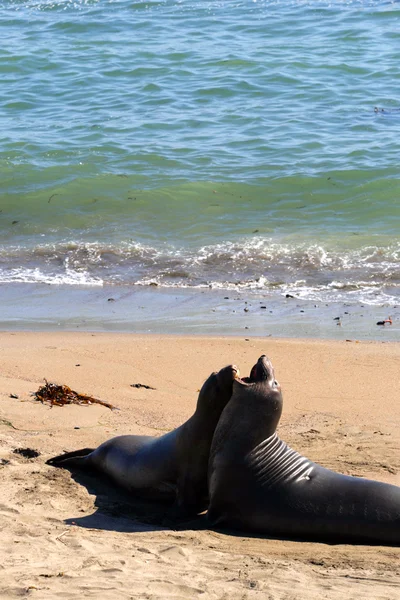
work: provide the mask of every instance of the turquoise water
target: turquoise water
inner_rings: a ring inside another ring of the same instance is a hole
[[[201,311],[210,311],[202,292],[245,295],[248,302],[269,302],[275,306],[289,294],[313,306],[370,306],[395,316],[400,297],[400,101],[399,97],[400,43],[400,7],[397,2],[359,1],[165,1],[151,2],[105,1],[0,0],[0,138],[0,297],[12,303],[7,311],[9,322],[17,323],[21,318],[17,290],[52,284],[51,298],[70,293],[77,287],[135,290],[165,292],[196,294]],[[152,304],[153,315],[160,311],[159,328],[166,305],[161,300]],[[127,324],[134,318],[124,310],[121,319]],[[187,322],[195,323],[189,310]]]

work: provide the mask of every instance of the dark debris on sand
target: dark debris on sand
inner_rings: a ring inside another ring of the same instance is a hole
[[[134,384],[130,384],[130,387],[136,388],[140,389],[141,388],[152,390],[153,390],[157,389],[153,387],[146,384],[136,383]]]
[[[37,451],[31,448],[17,448],[13,450],[13,453],[18,454],[26,458],[31,459],[40,456],[40,452]]]

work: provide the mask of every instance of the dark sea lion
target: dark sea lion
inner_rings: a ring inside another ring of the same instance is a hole
[[[282,410],[282,396],[280,387],[275,378],[273,366],[267,357],[262,356],[252,370],[248,379],[234,381],[232,398],[223,411],[216,429],[210,452],[209,475],[209,503],[208,519],[214,526],[231,528],[279,537],[302,538],[342,543],[365,543],[400,544],[400,487],[366,479],[342,475],[317,465],[290,448],[275,434]]]
[[[185,423],[176,429],[160,437],[129,435],[118,436],[103,443],[96,449],[88,448],[68,453],[49,459],[46,464],[71,469],[77,469],[105,474],[115,482],[130,492],[134,492],[158,500],[175,500],[175,510],[181,514],[192,515],[206,509],[208,500],[207,481],[207,472],[210,447],[215,429],[222,411],[231,397],[233,381],[239,370],[234,366],[230,365],[210,375],[203,385],[200,391],[195,412]]]

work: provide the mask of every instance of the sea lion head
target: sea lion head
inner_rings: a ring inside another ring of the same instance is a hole
[[[204,408],[208,411],[212,410],[221,413],[225,406],[231,398],[234,380],[239,377],[239,369],[234,365],[228,365],[217,372],[213,372],[204,383],[200,391],[197,405],[197,409]]]
[[[275,377],[274,369],[271,361],[266,355],[262,355],[251,369],[249,377],[243,378],[236,377],[233,386],[233,398],[238,398],[242,402],[249,403],[255,410],[256,406],[262,423],[267,424],[272,433],[275,431],[281,416],[283,405],[283,400],[280,386]]]
[[[256,364],[252,367],[249,379],[250,383],[255,382],[253,383],[265,381],[273,388],[279,387],[279,385],[275,378],[275,374],[273,366],[271,361],[266,355],[262,355],[258,360]]]

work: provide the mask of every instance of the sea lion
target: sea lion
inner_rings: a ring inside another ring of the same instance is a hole
[[[270,360],[265,356],[261,356],[248,378],[234,381],[232,397],[223,411],[215,432],[210,452],[209,473],[209,493],[210,501],[207,519],[212,525],[254,532],[278,537],[301,538],[342,543],[363,543],[400,544],[400,487],[366,479],[342,475],[318,465],[297,453],[278,437],[276,431],[282,410],[282,394]]]
[[[87,448],[57,456],[48,460],[47,465],[95,472],[107,475],[113,481],[127,490],[157,500],[175,500],[173,512],[188,515],[199,513],[207,508],[208,495],[207,488],[207,471],[210,448],[214,431],[222,411],[229,400],[232,392],[232,384],[239,371],[235,366],[230,365],[210,375],[203,385],[200,391],[195,412],[186,422],[176,429],[160,437],[133,435],[126,435],[115,437],[105,442],[95,449]]]

